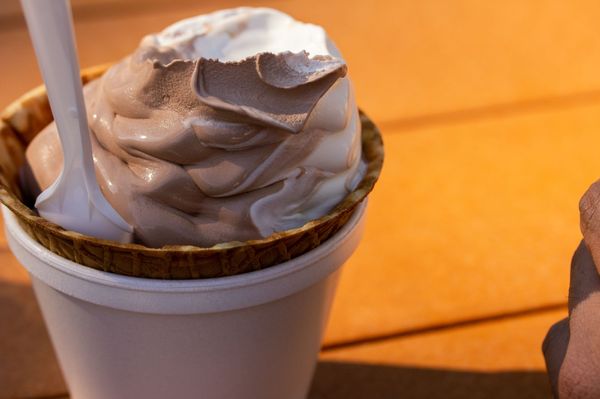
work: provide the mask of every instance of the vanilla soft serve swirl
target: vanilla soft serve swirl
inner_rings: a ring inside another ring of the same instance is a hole
[[[104,194],[116,210],[134,227],[136,241],[151,246],[182,244],[209,246],[221,242],[255,239],[301,225],[328,212],[356,186],[362,175],[359,118],[345,63],[322,29],[316,26],[297,22],[286,15],[270,9],[239,8],[197,17],[179,22],[159,34],[147,36],[133,54],[111,68],[99,79],[84,88],[89,117],[97,176]],[[40,189],[45,189],[57,178],[62,164],[58,138],[53,123],[43,131],[29,147],[27,157]]]

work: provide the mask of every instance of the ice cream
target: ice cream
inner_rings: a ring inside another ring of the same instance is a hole
[[[298,22],[286,15],[270,9],[237,8],[184,20],[157,34],[145,37],[136,52],[114,66],[101,78],[84,87],[97,176],[104,195],[121,216],[134,227],[136,241],[154,247],[172,244],[210,246],[220,242],[249,240],[268,236],[275,232],[297,227],[328,212],[358,184],[364,169],[361,159],[360,122],[345,62],[322,28]],[[27,158],[38,190],[47,188],[61,172],[62,160],[55,127],[52,123],[38,135],[27,150]]]

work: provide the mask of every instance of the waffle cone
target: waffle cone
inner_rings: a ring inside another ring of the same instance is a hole
[[[63,229],[59,226],[39,216],[35,211],[24,204],[19,184],[19,171],[25,160],[25,150],[30,141],[53,119],[44,87],[41,86],[23,95],[0,114],[0,201],[16,215],[20,224],[29,235],[46,248],[58,255],[85,266],[104,271],[130,276],[161,279],[178,279],[207,278],[234,275],[269,267],[296,257],[320,245],[344,226],[356,208],[365,198],[372,189],[379,176],[383,162],[383,145],[380,133],[367,116],[361,112],[363,156],[368,164],[367,172],[357,188],[352,192],[330,213],[299,228],[276,233],[266,238],[251,241],[222,243],[209,248],[190,246],[165,246],[161,248],[151,248],[136,244],[123,244],[99,239]],[[108,68],[107,64],[82,71],[82,81],[85,83],[98,77]]]

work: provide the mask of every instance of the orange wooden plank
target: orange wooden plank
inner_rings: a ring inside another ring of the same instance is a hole
[[[326,361],[357,362],[371,364],[420,367],[427,368],[492,372],[516,370],[541,371],[546,370],[541,350],[541,344],[550,326],[568,315],[566,306],[561,310],[546,311],[514,317],[442,329],[368,343],[324,351],[321,358]]]
[[[585,107],[428,127],[419,129],[389,131],[385,139],[386,159],[381,180],[371,197],[364,241],[345,267],[326,340],[330,343],[418,328],[438,324],[566,302],[570,258],[580,239],[578,216],[578,200],[588,186],[600,176],[600,104]]]
[[[470,0],[443,2],[432,0],[342,1],[295,1],[283,7],[299,18],[313,21],[326,27],[346,56],[356,85],[359,103],[380,121],[418,116],[537,98],[559,96],[574,92],[600,89],[600,76],[597,72],[600,61],[600,41],[596,40],[597,20],[600,15],[600,4],[591,0],[543,3],[512,0],[497,2]]]
[[[541,343],[550,325],[566,316],[566,309],[559,311],[549,312],[449,329],[323,352],[315,377],[311,398],[344,398],[351,399],[384,398],[426,398],[430,399],[477,398],[487,399],[552,398],[544,370]]]
[[[160,2],[156,1],[150,11],[132,12],[130,6],[121,14],[83,13],[76,23],[82,65],[86,66],[118,59],[132,50],[144,34],[158,30],[179,19],[219,8],[245,4],[273,6],[290,13],[298,18],[325,26],[346,56],[357,91],[359,104],[380,121],[386,121],[541,98],[562,96],[577,92],[592,92],[598,98],[600,87],[600,41],[596,40],[600,4],[591,0],[544,3],[518,1],[488,2],[461,0],[445,3],[433,0],[419,1],[408,0],[367,2],[363,1],[260,1],[243,2],[231,0],[223,2],[164,2],[164,10],[160,9]],[[23,28],[0,32],[0,50],[5,61],[0,64],[0,107],[40,81],[27,37]]]

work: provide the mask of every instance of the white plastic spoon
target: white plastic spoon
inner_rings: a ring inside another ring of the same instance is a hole
[[[104,197],[97,183],[92,156],[90,136],[83,97],[79,66],[75,47],[71,13],[68,0],[21,0],[28,27],[43,78],[47,89],[49,100],[59,134],[64,156],[64,163],[62,172],[56,181],[37,197],[35,206],[43,217],[69,230],[100,238],[123,242],[131,242],[133,230],[112,207]]]

